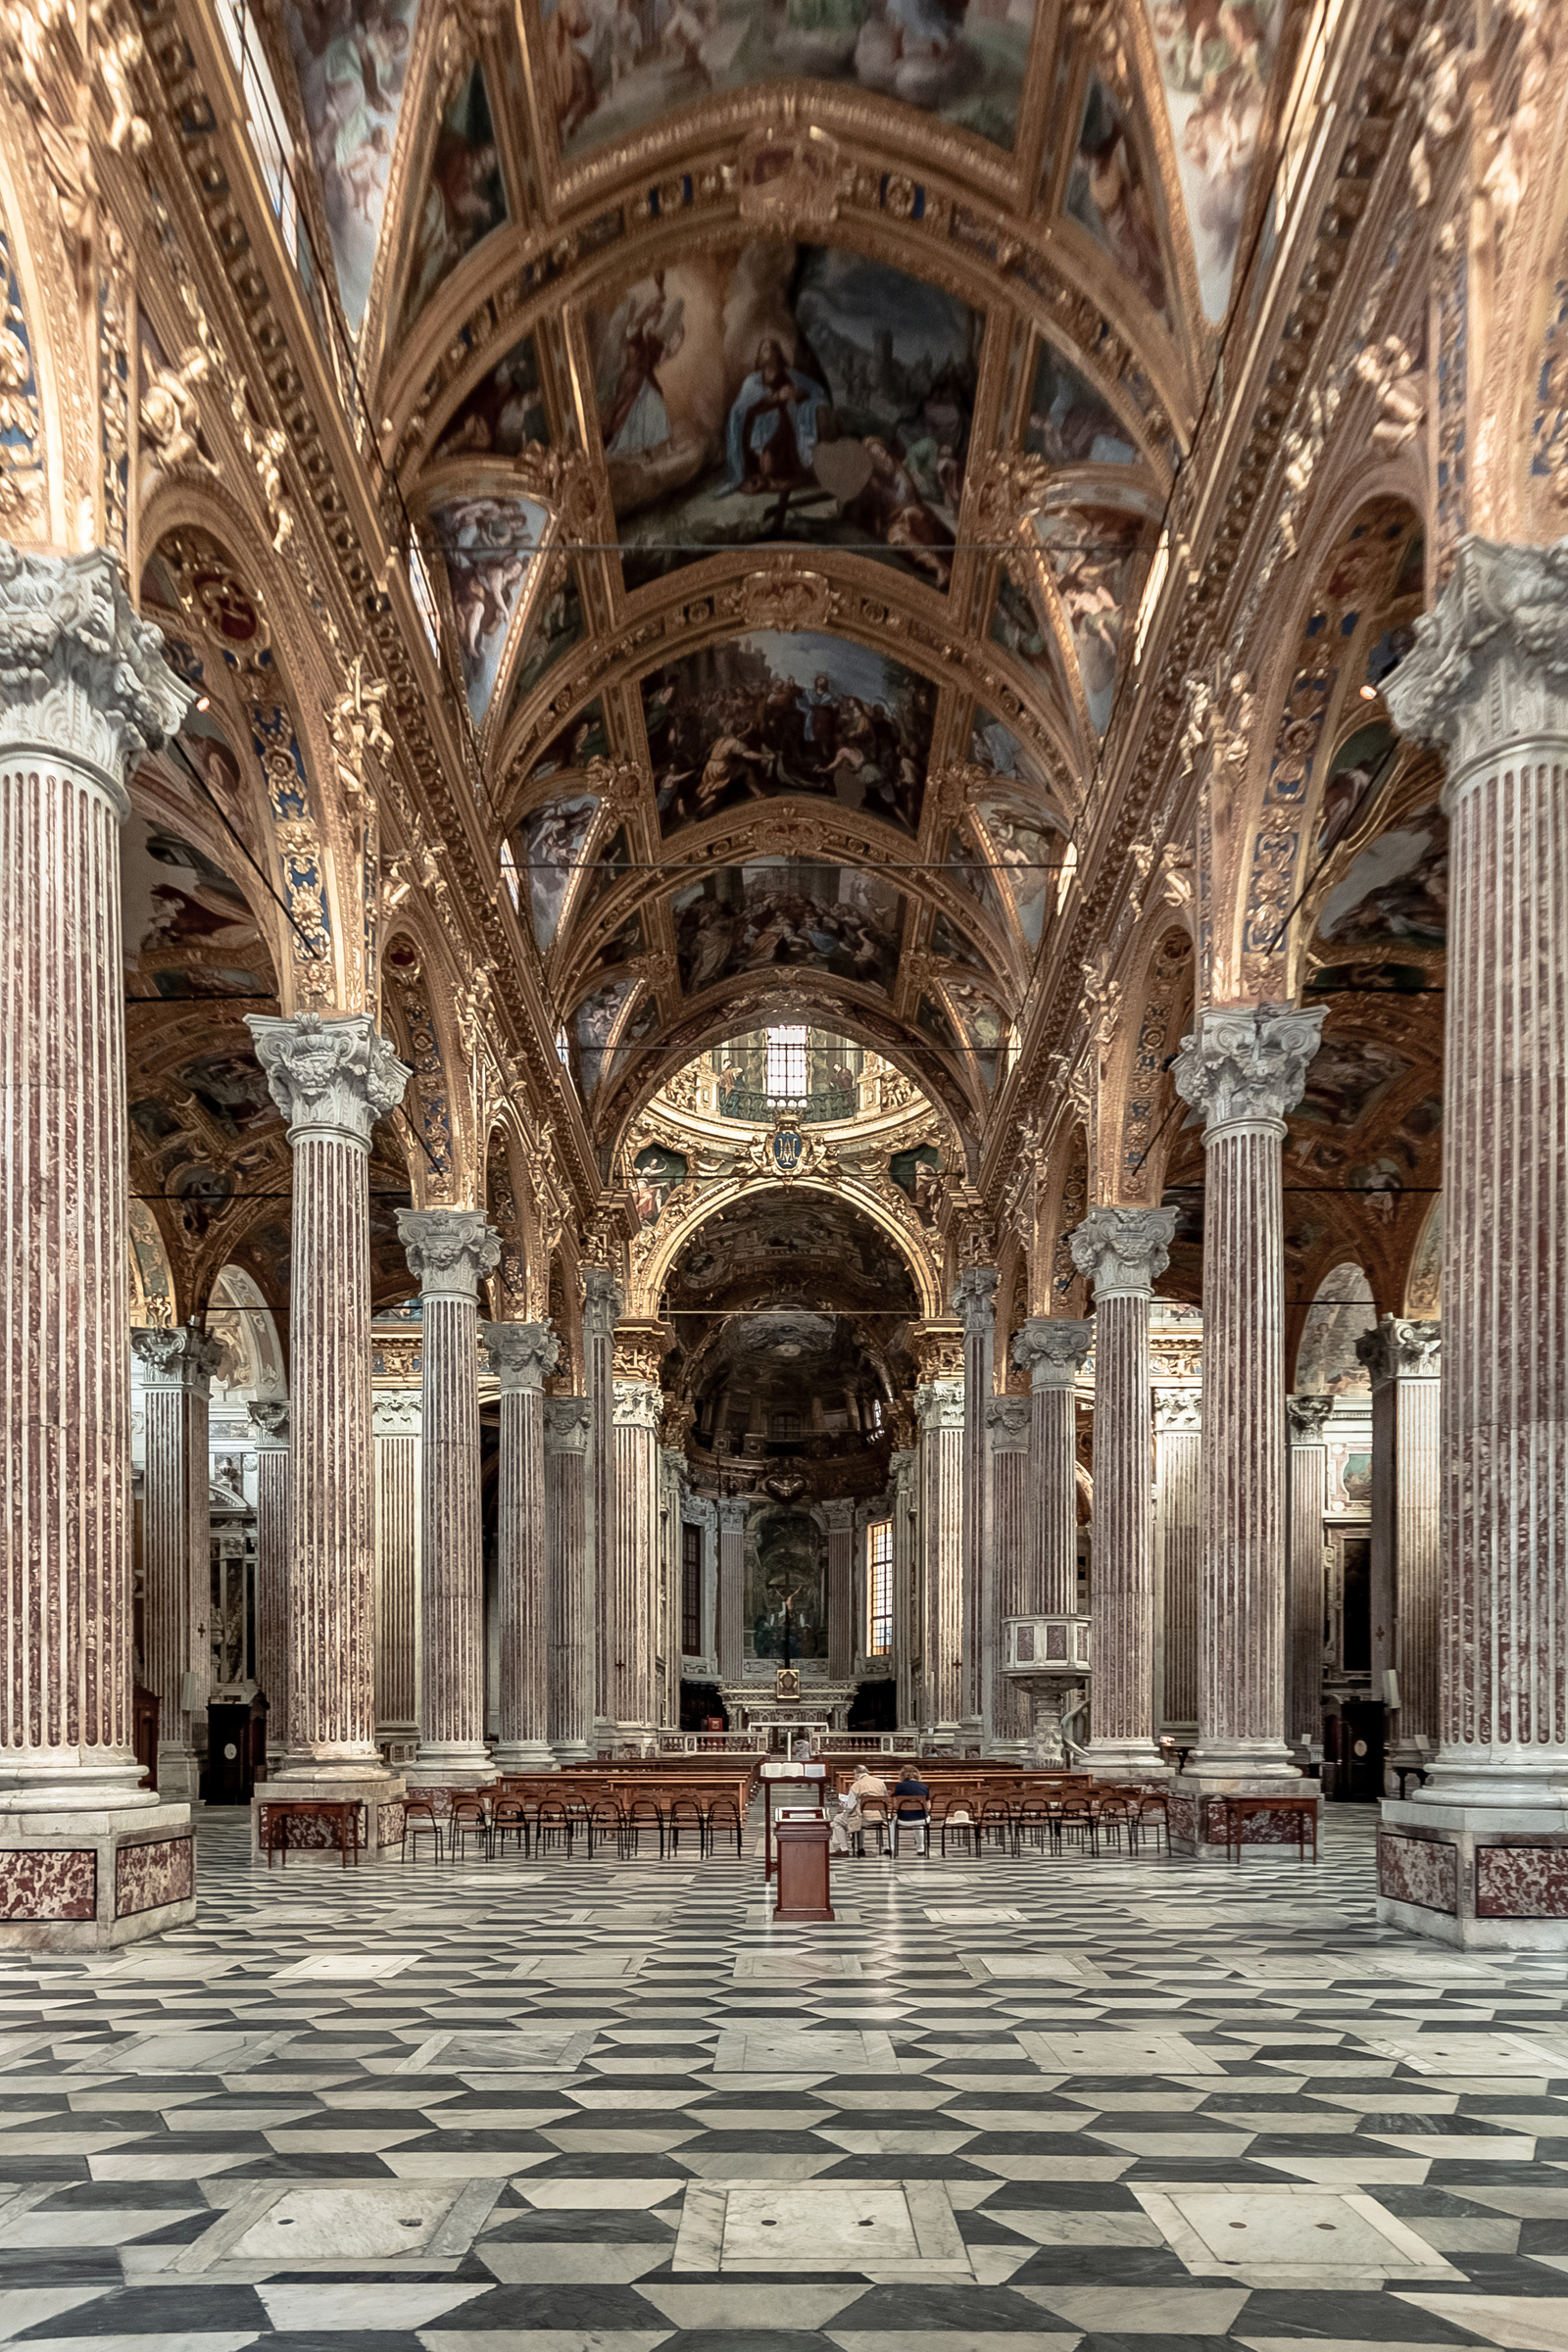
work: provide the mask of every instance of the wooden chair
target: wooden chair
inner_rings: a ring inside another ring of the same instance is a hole
[[[941,1815],[941,1854],[946,1858],[950,1833],[960,1850],[972,1856],[979,1850],[976,1843],[978,1826],[971,1806],[966,1802],[956,1802],[945,1806]]]
[[[672,1788],[668,1798],[666,1816],[671,1855],[678,1855],[680,1835],[683,1828],[689,1833],[696,1831],[699,1858],[709,1851],[709,1822],[702,1799],[696,1793]]]
[[[531,1807],[528,1799],[519,1794],[499,1793],[493,1797],[491,1811],[491,1831],[494,1852],[504,1852],[507,1835],[512,1834],[526,1858],[531,1840]]]
[[[470,1835],[477,1839],[481,1852],[490,1854],[490,1824],[489,1807],[484,1797],[477,1791],[454,1790],[449,1792],[448,1829],[449,1852],[452,1859],[466,1858],[466,1843]]]
[[[627,1795],[622,1811],[622,1831],[624,1850],[631,1857],[639,1852],[641,1833],[646,1829],[654,1832],[658,1837],[660,1859],[665,1854],[666,1820],[661,1792],[654,1788],[639,1788]]]
[[[589,1859],[593,1857],[597,1844],[612,1840],[617,1856],[624,1856],[626,1849],[624,1809],[619,1799],[604,1790],[585,1798],[582,1809],[583,1825],[586,1831]]]
[[[411,1795],[404,1800],[404,1829],[400,1848],[400,1858],[406,1861],[409,1841],[413,1838],[417,1861],[417,1841],[420,1837],[430,1837],[434,1842],[436,1861],[442,1860],[444,1842],[441,1823],[433,1802],[428,1798]]]
[[[566,1857],[570,1857],[575,1830],[573,1808],[564,1797],[541,1796],[534,1802],[532,1826],[535,1854],[542,1856],[547,1846],[554,1846],[564,1850]]]
[[[737,1860],[742,1858],[744,1824],[744,1813],[733,1795],[719,1794],[713,1798],[709,1808],[707,1825],[710,1853],[714,1849],[717,1838],[721,1833],[727,1839],[733,1829]]]

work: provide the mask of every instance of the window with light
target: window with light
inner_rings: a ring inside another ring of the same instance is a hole
[[[774,1101],[800,1100],[808,1094],[808,1028],[791,1026],[767,1029],[766,1037],[765,1091],[768,1099]]]
[[[868,1600],[867,1654],[874,1656],[888,1655],[892,1649],[893,1547],[893,1521],[889,1519],[869,1524],[867,1531],[867,1594]]]

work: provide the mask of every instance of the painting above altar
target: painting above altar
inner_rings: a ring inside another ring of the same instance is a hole
[[[745,1548],[745,1647],[747,1656],[784,1664],[826,1658],[827,1639],[825,1536],[809,1513],[791,1506],[754,1511],[747,1526]],[[786,1659],[786,1610],[788,1619],[788,1651]]]

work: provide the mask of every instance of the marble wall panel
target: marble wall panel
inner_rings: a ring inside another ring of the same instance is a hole
[[[1449,1914],[1458,1913],[1457,1849],[1449,1843],[1382,1832],[1379,1841],[1379,1893],[1390,1899]]]
[[[0,1850],[0,1920],[92,1920],[96,1912],[97,1864],[95,1851],[90,1848],[60,1850]]]
[[[181,1838],[149,1841],[121,1847],[116,1855],[116,1916],[122,1917],[191,1899],[193,1892],[192,1838]]]
[[[1477,1894],[1476,1909],[1478,1917],[1520,1918],[1568,1917],[1568,1846],[1547,1843],[1526,1844],[1508,1843],[1476,1846]]]

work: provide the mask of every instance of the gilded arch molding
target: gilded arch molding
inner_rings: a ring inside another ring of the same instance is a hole
[[[660,1299],[675,1263],[708,1222],[736,1202],[784,1190],[774,1177],[749,1176],[706,1181],[700,1188],[690,1179],[667,1194],[657,1225],[635,1238],[630,1249],[626,1316],[648,1319],[657,1318]],[[888,1179],[885,1190],[847,1174],[834,1177],[803,1176],[786,1189],[795,1197],[813,1195],[833,1199],[862,1213],[895,1249],[907,1269],[925,1319],[943,1315],[941,1242],[919,1225],[912,1209]]]

